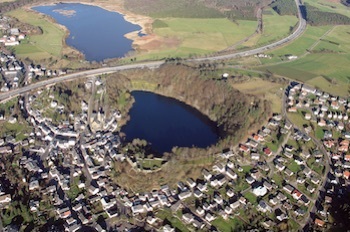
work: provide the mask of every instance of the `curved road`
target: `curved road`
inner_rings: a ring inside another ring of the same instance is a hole
[[[17,96],[35,89],[55,84],[60,82],[72,80],[81,77],[85,77],[94,75],[98,75],[120,71],[125,70],[139,68],[156,68],[165,62],[163,61],[156,61],[152,62],[142,63],[110,67],[101,68],[90,70],[84,71],[53,78],[28,85],[8,92],[0,93],[0,102],[4,100],[10,99]],[[297,29],[293,33],[277,42],[258,48],[246,51],[234,53],[203,58],[192,59],[188,60],[192,62],[215,61],[249,56],[267,51],[273,49],[290,42],[294,40],[300,36],[304,32],[306,28],[306,20],[304,19],[300,8],[302,5],[299,0],[295,0],[298,9],[298,13],[299,23]]]

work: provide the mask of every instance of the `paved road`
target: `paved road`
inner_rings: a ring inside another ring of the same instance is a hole
[[[10,99],[19,95],[30,91],[36,89],[55,84],[61,82],[72,80],[77,78],[103,74],[112,73],[119,71],[132,69],[149,68],[157,68],[165,62],[163,61],[156,61],[152,62],[133,64],[111,67],[107,67],[84,71],[79,72],[49,79],[31,84],[11,91],[0,94],[0,102],[6,100]],[[306,21],[303,17],[300,7],[302,6],[299,1],[300,0],[295,0],[295,2],[298,7],[298,11],[299,23],[297,29],[290,35],[278,41],[268,45],[258,48],[246,51],[214,56],[210,57],[202,58],[191,59],[186,61],[194,62],[215,61],[237,58],[241,57],[250,56],[255,54],[264,52],[278,47],[288,43],[294,40],[300,36],[304,32],[306,28]]]

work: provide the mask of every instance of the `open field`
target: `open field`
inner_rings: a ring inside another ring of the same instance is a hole
[[[303,35],[292,43],[267,53],[268,54],[272,57],[272,59],[268,59],[262,58],[260,59],[263,64],[274,63],[282,61],[285,55],[289,55],[287,54],[293,55],[300,56],[306,53],[309,48],[315,43],[320,40],[318,39],[333,27],[329,26],[325,26],[319,27],[308,26],[307,29]]]
[[[305,54],[296,60],[277,64],[260,66],[257,70],[267,71],[293,79],[310,84],[328,92],[338,95],[347,96],[348,94],[350,78],[350,68],[349,64],[350,56],[350,42],[347,38],[350,31],[350,26],[322,27],[311,27],[309,26],[305,34],[293,43],[282,48],[274,51],[268,54],[275,56],[270,60],[265,61],[268,62],[279,62],[276,60],[281,60],[279,56],[290,54],[299,56]],[[306,49],[311,49],[311,53],[306,53]]]
[[[334,28],[330,33],[323,37],[323,41],[322,41],[312,50],[314,51],[318,51],[327,50],[337,52],[345,53],[349,53],[350,51],[350,42],[349,37],[350,31],[350,27],[348,24],[347,26],[343,25],[339,25]]]
[[[161,20],[163,24],[168,26],[154,28],[154,33],[161,37],[174,41],[173,43],[166,47],[159,47],[159,49],[143,55],[138,56],[139,58],[144,59],[155,57],[182,56],[187,56],[190,54],[206,54],[224,49],[229,46],[234,44],[250,35],[255,31],[257,22],[253,21],[238,21],[237,24],[227,19],[221,18],[203,19],[165,18]]]
[[[276,65],[272,66],[267,66],[259,68],[259,70],[268,70],[273,73],[284,76],[304,82],[308,81],[315,77],[324,75],[338,82],[342,82],[349,85],[350,69],[349,62],[350,58],[350,54],[321,53],[323,54],[310,54],[302,58],[295,61]]]
[[[282,93],[281,88],[283,88],[282,84],[275,83],[257,78],[252,78],[248,81],[246,81],[242,83],[236,83],[232,84],[233,87],[239,90],[244,93],[251,94],[258,96],[260,96],[265,99],[271,102],[271,104],[272,112],[276,112],[277,113],[281,112],[281,101]]]

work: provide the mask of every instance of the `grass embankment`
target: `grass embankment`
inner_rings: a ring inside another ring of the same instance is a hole
[[[251,78],[251,79],[242,83],[233,83],[232,86],[237,89],[244,93],[249,94],[255,95],[264,99],[268,100],[271,104],[271,108],[272,112],[276,113],[280,113],[281,112],[282,104],[281,100],[283,92],[280,88],[283,88],[283,84],[270,82],[270,81],[259,79],[261,78]]]
[[[154,32],[155,34],[172,42],[163,47],[138,55],[138,59],[158,59],[166,57],[185,57],[208,54],[213,52],[222,50],[232,45],[245,38],[254,32],[256,28],[256,21],[246,21],[240,20],[236,23],[224,18],[210,18],[206,19],[190,18],[165,18],[156,20],[154,27]]]
[[[42,30],[42,34],[36,35],[29,35],[25,40],[21,41],[20,45],[14,47],[17,56],[21,58],[28,58],[37,62],[46,62],[55,63],[57,67],[61,67],[69,65],[71,61],[65,59],[65,56],[72,56],[76,57],[79,56],[79,53],[73,49],[67,46],[64,41],[67,33],[64,28],[56,24],[46,16],[38,14],[32,11],[22,9],[18,9],[7,13],[9,16],[17,18],[21,22],[30,24],[34,26],[40,27]]]
[[[297,24],[298,20],[295,16],[286,15],[282,16],[277,14],[276,12],[271,9],[269,10],[273,13],[271,14],[263,14],[263,32],[260,39],[258,41],[258,45],[263,44],[270,43],[279,39],[281,39],[286,36],[292,32],[292,28]]]

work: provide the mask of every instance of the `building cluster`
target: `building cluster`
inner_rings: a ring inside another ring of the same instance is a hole
[[[328,211],[329,205],[332,201],[332,196],[334,192],[342,194],[338,186],[346,186],[349,184],[350,174],[350,157],[349,146],[350,142],[349,121],[350,103],[349,99],[342,98],[337,96],[333,96],[327,93],[308,86],[302,86],[298,84],[291,86],[288,97],[289,112],[297,113],[301,113],[306,123],[305,122],[304,131],[312,131],[311,127],[316,128],[315,135],[323,145],[327,154],[330,166],[329,183],[326,187],[326,194],[322,202],[324,202],[318,208],[318,218],[315,219],[315,224],[321,227],[325,225],[328,220]]]
[[[48,109],[62,114],[64,107],[52,94],[46,99],[48,105],[41,103],[42,109],[32,107],[44,92],[39,91],[20,98],[19,105],[27,119],[34,128],[23,141],[16,142],[14,138],[7,138],[0,140],[0,154],[9,154],[21,148],[26,150],[18,164],[25,174],[22,181],[27,184],[31,193],[41,192],[50,207],[46,209],[55,213],[57,219],[63,219],[66,231],[76,231],[86,225],[91,226],[100,231],[105,231],[97,221],[98,215],[107,215],[107,227],[112,226],[108,220],[120,216],[136,219],[148,230],[175,231],[175,226],[160,217],[161,213],[167,211],[188,228],[195,230],[214,230],[218,220],[230,221],[236,217],[248,224],[253,219],[246,214],[260,214],[263,219],[257,223],[266,230],[275,228],[278,224],[292,221],[299,229],[309,223],[318,227],[324,227],[327,221],[329,205],[332,201],[332,193],[339,184],[347,185],[350,177],[350,165],[348,121],[348,102],[338,97],[334,97],[306,86],[296,84],[289,87],[285,95],[286,111],[290,114],[300,113],[305,122],[301,129],[282,114],[273,115],[262,128],[254,133],[244,142],[226,152],[217,155],[215,164],[209,169],[203,169],[201,178],[197,179],[188,178],[179,182],[174,186],[164,185],[149,192],[131,193],[114,183],[111,171],[114,167],[114,162],[124,162],[128,157],[119,150],[120,142],[119,136],[115,133],[121,114],[117,111],[112,111],[107,115],[101,110],[94,112],[88,102],[81,100],[81,111],[76,115],[70,114],[68,121],[61,122],[57,126],[44,112]],[[43,199],[36,196],[30,199],[28,207],[32,213],[40,214]],[[5,207],[12,202],[11,196],[0,184],[0,207]],[[93,78],[84,83],[86,88],[99,90],[104,88],[103,83]],[[136,222],[132,220],[117,229],[126,228]],[[319,194],[323,187],[327,190],[327,194]],[[318,122],[325,120],[324,126]],[[331,175],[327,175],[329,165]]]
[[[4,53],[0,52],[0,72],[2,77],[2,84],[0,90],[1,92],[5,92],[18,87],[20,82],[21,81],[22,81],[24,77],[24,66],[22,62],[18,60],[17,59],[16,57],[12,55],[8,55]]]

